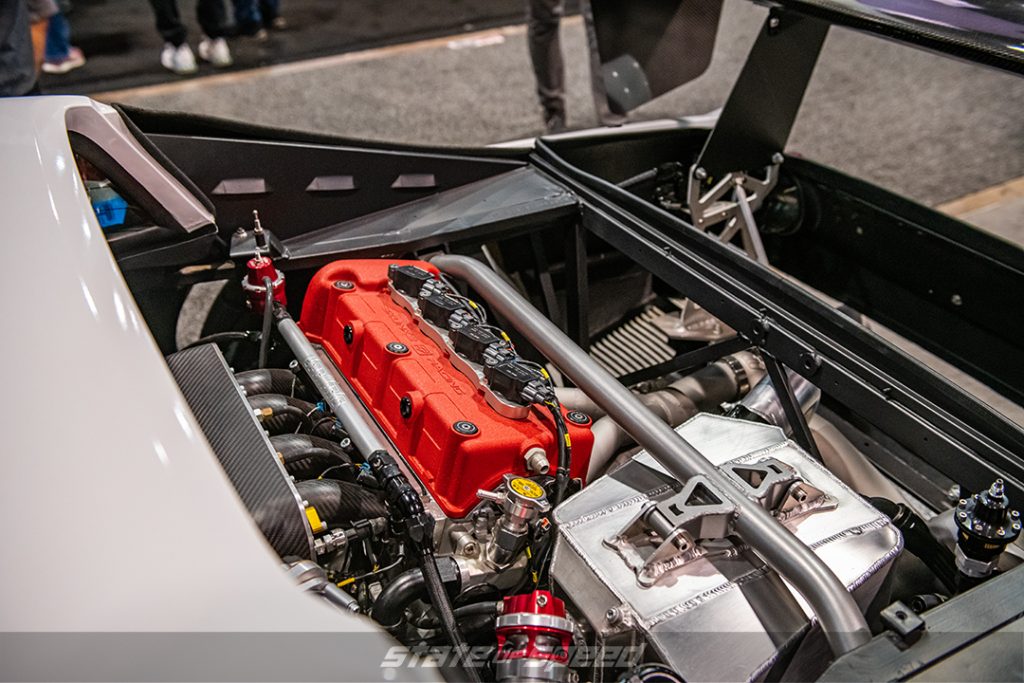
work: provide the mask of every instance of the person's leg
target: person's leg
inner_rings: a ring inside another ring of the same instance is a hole
[[[273,20],[281,15],[281,0],[259,0],[259,9],[261,14],[263,14],[263,23],[265,26],[269,26],[273,24]]]
[[[178,7],[177,0],[149,0],[155,14],[157,30],[166,42],[176,47],[183,45],[187,39],[187,29],[182,23]]]
[[[205,35],[210,38],[218,38],[223,37],[226,20],[226,14],[224,0],[197,0],[196,8],[198,21]]]
[[[70,26],[63,13],[58,13],[49,18],[46,37],[44,58],[46,62],[58,62],[68,57],[70,50]]]
[[[235,22],[241,35],[250,36],[254,35],[262,28],[264,20],[258,0],[233,0],[233,5]]]
[[[545,122],[549,130],[555,130],[565,126],[564,66],[560,42],[559,29],[560,20],[563,14],[563,5],[561,0],[528,0],[528,34],[529,50],[537,85],[537,94],[544,111]]]
[[[605,86],[602,75],[601,62],[598,47],[596,30],[590,0],[580,0],[580,11],[584,19],[584,27],[588,48],[588,53],[590,61],[589,68],[591,83],[591,91],[599,121],[606,126],[615,126],[622,125],[627,120],[626,116],[613,113],[609,108]]]
[[[203,29],[204,36],[198,46],[198,52],[201,58],[219,68],[227,67],[233,64],[233,59],[228,45],[224,37],[226,18],[224,0],[197,0],[197,15],[199,22]]]

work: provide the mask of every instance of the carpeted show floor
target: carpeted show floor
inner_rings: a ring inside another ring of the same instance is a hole
[[[282,0],[282,14],[290,23],[287,31],[271,32],[269,40],[263,42],[240,38],[231,41],[235,63],[233,71],[442,35],[523,21],[525,9],[521,0]],[[148,0],[72,0],[71,22],[73,43],[82,48],[89,62],[83,67],[61,76],[44,76],[43,87],[47,92],[78,94],[166,82],[179,78],[160,67],[159,61],[162,39],[156,31],[154,16]],[[180,11],[189,31],[189,41],[194,50],[202,34],[194,14],[196,0],[178,0]],[[208,65],[200,64],[200,75],[215,71]],[[224,0],[231,23],[231,0]]]
[[[929,204],[938,204],[1024,174],[1024,79],[834,27],[826,44],[792,136],[790,149]],[[537,134],[541,126],[522,26],[503,29],[484,40],[429,43],[418,47],[297,64],[103,96],[107,99],[155,108],[199,112],[268,124],[377,139],[449,145],[481,145]],[[715,56],[708,71],[697,80],[640,108],[633,119],[703,113],[722,105],[766,11],[744,0],[726,0]],[[579,128],[597,125],[589,93],[582,25],[578,18],[568,19],[562,31],[568,69],[569,126]]]

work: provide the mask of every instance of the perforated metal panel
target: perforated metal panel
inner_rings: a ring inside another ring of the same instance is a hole
[[[299,496],[217,347],[211,344],[181,351],[166,357],[169,367],[214,452],[242,500],[271,546],[282,556],[313,557],[312,537]]]

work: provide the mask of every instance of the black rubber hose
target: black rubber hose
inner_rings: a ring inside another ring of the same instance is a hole
[[[319,472],[326,468],[341,465],[350,475],[354,475],[354,466],[349,455],[338,444],[321,437],[308,434],[289,433],[271,436],[271,444],[281,456],[286,469],[289,473],[298,478],[310,478],[304,474]]]
[[[451,600],[444,583],[441,578],[436,556],[431,552],[426,552],[422,558],[422,574],[425,579],[426,589],[440,621],[442,630],[455,650],[458,662],[468,676],[469,680],[477,683],[481,680],[479,670],[468,661],[469,647],[462,633],[455,616]]]
[[[261,422],[265,429],[272,434],[284,431],[293,431],[299,427],[307,431],[312,427],[313,423],[324,416],[322,411],[312,403],[280,394],[260,394],[248,398],[249,402],[253,409],[261,411],[267,409],[271,411],[271,416],[261,418]]]
[[[500,601],[488,600],[489,601],[477,602],[464,605],[455,608],[454,613],[456,620],[460,622],[467,619],[476,618],[483,620],[489,619],[492,623],[496,619],[499,613]],[[425,620],[416,625],[421,628],[437,628],[439,624],[438,620],[431,619]]]
[[[301,498],[315,508],[321,520],[330,524],[344,524],[367,519],[386,516],[386,508],[378,493],[356,483],[327,479],[322,480],[304,480],[296,483],[296,488]]]
[[[258,367],[262,368],[266,367],[268,358],[270,342],[272,331],[274,296],[273,283],[271,277],[263,277],[263,283],[265,290],[264,309],[260,342],[258,360]]]
[[[227,331],[223,332],[215,333],[200,338],[184,346],[181,350],[189,349],[211,343],[216,343],[249,342],[254,343],[259,342],[260,338],[259,332],[251,331]]]
[[[390,632],[394,633],[400,630],[405,621],[405,610],[412,602],[429,598],[426,581],[422,568],[416,567],[400,574],[392,580],[380,594],[374,604],[371,614],[372,618]],[[452,592],[458,592],[461,582],[460,573],[454,560],[450,558],[442,558],[437,561],[441,563],[447,579],[442,582]]]
[[[280,368],[262,368],[258,369],[240,372],[235,375],[236,381],[245,391],[247,396],[251,397],[261,394],[272,393],[301,398],[307,395],[307,390],[296,375],[291,370]]]
[[[893,524],[903,535],[906,549],[921,560],[935,575],[947,590],[952,594],[956,592],[958,574],[952,552],[937,540],[925,522],[907,506],[881,497],[873,497],[868,499],[874,507],[890,518]]]

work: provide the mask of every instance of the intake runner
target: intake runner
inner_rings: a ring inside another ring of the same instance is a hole
[[[476,491],[497,489],[505,474],[536,475],[540,462],[557,463],[556,427],[546,410],[530,401],[547,383],[537,368],[520,360],[498,329],[476,323],[471,303],[439,282],[435,266],[418,261],[348,260],[328,264],[314,276],[304,301],[300,325],[312,344],[320,344],[448,517],[463,518],[479,503]],[[571,477],[585,478],[593,439],[585,415],[562,411],[573,452]]]

